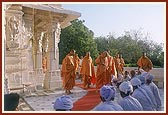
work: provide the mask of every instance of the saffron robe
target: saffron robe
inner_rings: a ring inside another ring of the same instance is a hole
[[[114,75],[117,79],[117,73],[115,65],[115,62],[112,56],[109,56],[107,57],[108,61],[108,65],[106,73],[106,84],[110,84],[112,79],[112,75]]]
[[[102,87],[104,84],[105,86],[105,80],[106,82],[105,77],[106,79],[106,73],[108,65],[108,61],[107,57],[102,57],[101,55],[97,57],[95,61],[97,65],[96,80],[96,88],[98,89]]]
[[[151,61],[148,57],[143,57],[143,56],[139,58],[137,62],[137,64],[139,67],[140,68],[147,72],[149,72],[149,70],[151,70],[153,66],[152,62]]]
[[[92,79],[95,79],[95,75],[94,66],[92,60],[93,59],[89,56],[85,56],[83,59],[81,67],[80,74],[82,74],[83,80],[83,84],[84,88],[88,87],[89,84],[90,86]]]
[[[63,82],[63,88],[67,90],[69,90],[73,89],[73,88],[75,85],[75,77],[76,77],[75,73],[75,69],[74,65],[73,56],[70,56],[69,54],[63,59],[61,71],[61,75]]]

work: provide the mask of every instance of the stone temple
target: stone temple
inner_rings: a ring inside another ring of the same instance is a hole
[[[35,4],[19,3],[15,4],[2,2],[2,7],[2,57],[2,74],[3,94],[14,92],[19,92],[22,96],[20,103],[20,111],[54,111],[53,106],[55,99],[61,95],[65,94],[62,88],[62,82],[60,73],[59,60],[59,51],[58,44],[60,40],[61,29],[71,25],[71,21],[75,20],[81,16],[81,13],[75,11],[64,9],[61,4],[47,4],[33,3]],[[164,100],[165,88],[165,77],[164,68],[155,68],[150,72],[156,76],[154,80],[158,87],[161,95],[162,103],[161,112],[165,109],[165,104],[166,100]],[[82,89],[79,85],[82,81],[78,79],[76,81],[78,85],[73,88],[71,96],[74,103],[77,102],[78,103],[78,100],[88,94],[89,90]],[[89,109],[86,107],[92,104],[88,104],[88,98],[80,103],[75,106],[79,108],[73,111],[81,109],[87,109],[84,111],[89,111],[93,110],[99,104],[95,104],[92,109]],[[116,96],[115,103],[121,99],[118,91]],[[128,71],[137,68],[123,68]],[[100,94],[96,93],[97,99],[99,102],[99,95]],[[43,67],[44,62],[46,62],[46,68]],[[89,89],[95,93],[93,89]],[[84,108],[85,104],[86,108]],[[2,100],[3,102],[3,95]],[[95,97],[92,98],[95,99]]]
[[[4,50],[3,54],[4,60],[4,93],[8,93],[15,90],[26,89],[30,90],[30,86],[33,86],[35,91],[39,91],[39,86],[42,86],[42,90],[48,90],[62,87],[62,83],[60,75],[59,62],[59,51],[58,44],[60,40],[61,29],[62,29],[72,24],[70,23],[82,15],[78,12],[69,10],[62,8],[61,4],[11,4],[3,3],[3,38]],[[42,64],[43,58],[45,58],[47,63],[47,69],[45,73],[43,69]]]

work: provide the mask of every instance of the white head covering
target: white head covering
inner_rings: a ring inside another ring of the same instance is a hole
[[[54,104],[54,109],[60,109],[69,110],[73,108],[73,103],[71,97],[68,95],[64,95],[62,96],[57,98]]]
[[[104,98],[106,102],[107,101],[110,101],[112,97],[113,99],[115,97],[115,93],[116,91],[114,87],[112,86],[107,86],[105,85],[101,87],[100,90],[100,96]]]
[[[130,81],[133,87],[134,86],[140,86],[141,85],[141,81],[137,78],[132,78],[134,79],[130,79],[132,80]]]
[[[139,77],[140,80],[143,85],[146,81],[146,77],[150,74],[148,72],[145,72],[141,73],[141,75]]]
[[[151,74],[149,74],[146,78],[146,80],[151,80],[151,82],[154,78],[155,77]]]
[[[121,83],[119,87],[119,90],[125,93],[126,95],[128,91],[133,92],[133,88],[130,82],[129,81],[125,81]]]

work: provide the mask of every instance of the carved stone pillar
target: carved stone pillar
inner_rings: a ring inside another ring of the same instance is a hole
[[[56,64],[55,62],[55,68],[56,70],[59,69],[59,51],[58,44],[60,40],[61,28],[59,23],[57,23],[56,28],[55,32],[54,30],[54,34],[55,42],[54,40],[55,44],[55,60]]]
[[[58,70],[59,68],[59,55],[58,44],[60,40],[60,29],[61,31],[60,25],[61,24],[57,23],[56,24],[52,26],[51,30],[48,34],[49,40],[49,45],[47,53],[47,72],[45,77],[44,88],[47,89],[52,89],[52,86],[55,87],[60,88],[61,86],[60,82],[61,83],[62,83],[60,77],[60,70]],[[55,86],[54,86],[51,84],[55,84]]]
[[[60,24],[58,23],[56,23],[55,26],[54,25],[51,31],[51,32],[46,33],[47,39],[49,38],[49,44],[47,54],[47,67],[49,71],[53,71],[59,69],[59,51],[58,44],[60,40],[60,30],[61,32]]]
[[[36,39],[35,37],[36,42],[36,46],[35,51],[36,49],[35,58],[35,63],[36,61],[35,65],[35,69],[42,69],[42,41],[44,34],[44,32],[39,32],[37,33],[36,34]]]

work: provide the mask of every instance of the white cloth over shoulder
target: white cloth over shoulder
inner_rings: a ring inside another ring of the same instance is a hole
[[[145,84],[144,84],[140,86],[142,87],[140,88],[144,89],[151,100],[152,101],[152,105],[153,109],[156,109],[157,107],[156,101],[153,93],[150,88],[150,87]]]
[[[145,90],[140,87],[136,89],[135,90],[132,95],[132,96],[138,100],[142,106],[144,111],[154,111],[153,106],[153,104],[150,98],[146,92]]]
[[[150,98],[145,90],[141,87],[140,88],[141,84],[141,82],[138,78],[134,78],[131,80],[131,84],[134,86],[138,86],[138,88],[134,90],[133,94],[131,95],[138,100],[142,106],[144,111],[154,111],[155,110],[153,104],[152,100]]]
[[[158,87],[152,82],[149,84],[149,86],[154,95],[157,105],[157,110],[160,110],[161,104],[162,106],[161,99]]]
[[[135,98],[131,96],[128,96],[124,97],[120,102],[119,100],[119,104],[123,109],[125,111],[143,111],[143,108],[139,101]]]
[[[101,87],[100,90],[100,96],[106,101],[102,102],[93,109],[95,111],[122,111],[123,110],[121,106],[117,104],[114,104],[111,99],[115,97],[116,90],[113,86],[105,85]]]
[[[111,101],[107,101],[109,102],[104,102],[103,104],[103,102],[99,104],[99,105],[95,107],[93,111],[123,111],[123,109],[120,105],[116,104],[115,104]]]
[[[160,108],[162,104],[161,103],[161,99],[158,87],[152,82],[153,80],[154,76],[151,74],[147,76],[146,79],[151,81],[151,83],[148,85],[153,93],[154,96],[156,101],[157,107],[157,108],[155,109],[160,110]]]
[[[119,100],[119,105],[124,109],[122,110],[129,111],[142,111],[143,110],[142,106],[138,100],[133,97],[129,95],[129,96],[124,97],[120,102]],[[133,88],[130,82],[128,80],[126,83],[126,81],[122,83],[121,84],[119,87],[119,89],[120,91],[125,93],[126,95],[128,92],[132,93],[133,92]]]

